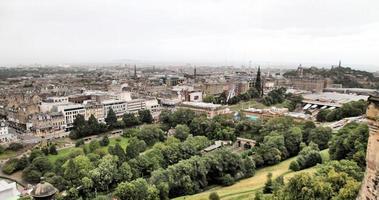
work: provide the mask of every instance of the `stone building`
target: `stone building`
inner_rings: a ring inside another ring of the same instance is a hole
[[[0,143],[7,143],[12,142],[18,139],[17,138],[14,134],[9,133],[8,128],[8,126],[6,122],[4,121],[6,120],[0,120]]]
[[[363,181],[361,190],[358,199],[361,200],[375,200],[379,199],[379,153],[378,155],[379,149],[379,94],[374,96],[370,96],[368,100],[369,104],[366,114],[368,123],[370,128],[370,132],[367,149],[366,160],[366,170],[365,177]]]
[[[324,88],[327,88],[331,83],[331,81],[327,79],[321,78],[316,78],[298,77],[289,77],[291,84],[294,89],[311,91],[314,92],[322,92]]]

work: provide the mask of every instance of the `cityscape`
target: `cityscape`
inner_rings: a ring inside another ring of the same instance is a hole
[[[312,2],[308,5],[298,1],[283,3],[275,0],[230,2],[225,0],[194,2],[164,0],[158,3],[149,0],[124,2],[113,0],[109,2],[80,0],[32,1],[19,0],[12,2],[0,2],[0,8],[4,13],[0,19],[8,29],[0,33],[0,73],[0,200],[7,200],[224,200],[379,200],[379,65],[376,53],[379,49],[379,17],[375,9],[379,4],[373,1],[355,2],[338,0],[326,3]],[[350,23],[342,23],[333,8],[338,3],[341,14],[349,14]],[[306,11],[317,15],[298,19]],[[330,13],[330,21],[318,12]],[[29,33],[22,32],[19,27],[29,27]],[[360,31],[349,32],[357,26]],[[305,50],[304,41],[309,45]]]

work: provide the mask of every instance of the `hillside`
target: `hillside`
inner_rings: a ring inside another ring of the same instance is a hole
[[[343,87],[350,88],[360,87],[361,88],[379,88],[379,79],[372,73],[366,71],[358,70],[353,69],[348,67],[335,67],[330,69],[322,68],[311,67],[309,68],[298,68],[297,70],[293,70],[289,71],[284,74],[285,77],[299,77],[301,69],[304,77],[325,78],[330,78],[336,84],[342,84]]]

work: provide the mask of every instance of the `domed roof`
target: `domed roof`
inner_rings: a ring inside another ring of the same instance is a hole
[[[53,195],[59,191],[54,187],[54,186],[49,183],[44,181],[42,177],[41,179],[41,182],[34,187],[34,188],[31,192],[31,196],[39,198],[44,197],[48,197]]]

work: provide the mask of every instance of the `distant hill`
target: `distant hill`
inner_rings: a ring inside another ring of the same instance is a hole
[[[336,84],[342,84],[343,87],[350,88],[374,88],[379,89],[379,78],[374,76],[374,74],[366,71],[352,69],[348,67],[334,67],[330,69],[312,67],[308,68],[303,68],[299,67],[297,70],[293,70],[289,71],[284,74],[285,77],[298,77],[302,74],[303,77],[322,78],[330,78]]]

